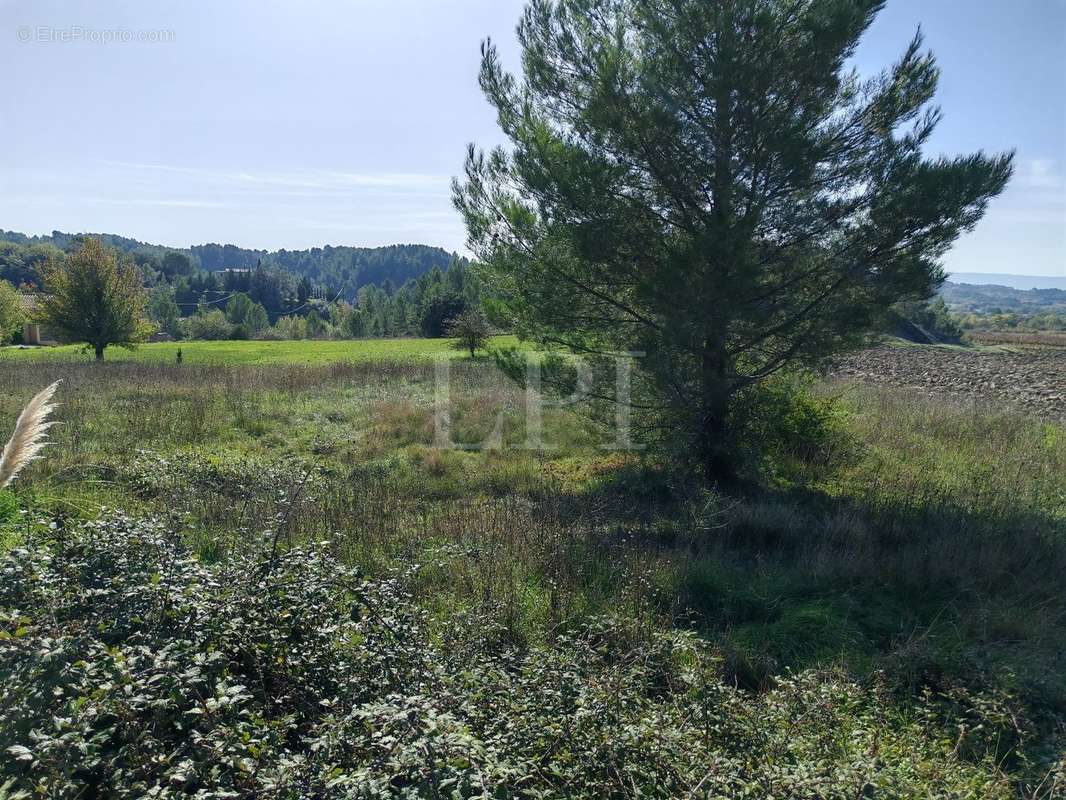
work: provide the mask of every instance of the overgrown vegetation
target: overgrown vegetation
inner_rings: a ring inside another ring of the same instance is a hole
[[[892,67],[864,81],[848,66],[884,0],[531,0],[519,26],[522,78],[507,74],[492,43],[483,46],[481,84],[511,145],[483,155],[472,146],[453,196],[481,265],[423,246],[268,253],[212,244],[178,251],[116,237],[1,235],[0,276],[43,291],[14,299],[67,341],[88,343],[101,363],[106,346],[141,342],[154,327],[182,340],[95,365],[67,348],[0,351],[0,419],[18,418],[0,467],[0,797],[453,798],[1056,798],[1066,795],[1066,434],[1055,382],[1060,352],[926,348],[898,342],[834,366],[865,384],[810,373],[895,323],[931,341],[959,338],[945,301],[925,302],[944,281],[940,259],[1011,178],[1013,154],[928,158],[939,72],[919,33]],[[417,334],[444,339],[341,343],[320,340]],[[492,324],[517,334],[483,359]]]
[[[46,779],[57,796],[92,779],[108,794],[123,780],[132,797],[158,782],[166,792],[232,790],[245,795],[478,792],[673,796],[690,792],[795,796],[1052,797],[1062,789],[1066,612],[1059,581],[1065,567],[1064,428],[1008,411],[982,411],[885,389],[784,382],[767,399],[757,468],[764,485],[725,496],[688,486],[651,461],[598,449],[603,434],[572,410],[545,411],[546,452],[525,452],[520,393],[486,362],[453,362],[452,439],[482,441],[502,409],[504,450],[475,452],[434,449],[433,367],[419,360],[261,366],[37,361],[20,356],[0,369],[0,418],[11,419],[40,386],[65,375],[54,448],[26,472],[0,534],[10,550],[4,569],[4,747],[18,747],[5,768],[27,789]]]
[[[542,796],[563,793],[574,798],[713,796],[849,797],[876,794],[897,797],[1010,797],[1011,783],[1000,767],[1024,738],[1009,699],[960,691],[927,695],[905,711],[879,681],[859,686],[837,671],[784,677],[772,689],[753,697],[723,682],[718,654],[689,634],[634,629],[631,620],[591,619],[529,648],[517,648],[489,607],[454,618],[447,631],[434,636],[407,591],[405,574],[369,580],[316,547],[231,555],[209,569],[195,559],[164,525],[110,517],[53,534],[37,533],[0,563],[4,636],[0,642],[0,729],[7,754],[5,771],[41,796],[180,797],[443,796],[466,797]]]

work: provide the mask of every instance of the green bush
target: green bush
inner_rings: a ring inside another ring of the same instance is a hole
[[[854,453],[857,445],[848,430],[846,410],[831,397],[818,397],[810,392],[810,381],[799,376],[780,376],[753,387],[740,398],[736,406],[736,426],[740,433],[740,447],[745,453],[748,462],[756,465],[756,469],[772,478],[792,478],[811,473],[811,468],[830,468],[847,462]]]
[[[763,695],[747,695],[721,680],[719,657],[697,638],[678,632],[641,633],[629,621],[596,620],[534,648],[518,649],[490,609],[458,616],[436,637],[404,591],[405,575],[372,581],[339,564],[324,547],[232,555],[212,569],[198,563],[162,524],[116,516],[68,530],[59,529],[8,553],[0,566],[0,745],[7,755],[0,776],[39,797],[531,797],[964,797],[1009,798],[1012,786],[996,766],[1003,750],[971,742],[961,756],[951,714],[941,723],[943,700],[931,697],[905,714],[877,685],[862,687],[837,674],[811,672],[781,680]],[[1009,721],[987,713],[973,735],[994,744]]]
[[[232,326],[229,335],[229,339],[234,340],[247,340],[251,338],[252,332],[246,324],[240,323]]]
[[[202,310],[183,321],[183,332],[186,338],[202,340],[222,340],[230,338],[232,327],[223,312],[219,309]]]

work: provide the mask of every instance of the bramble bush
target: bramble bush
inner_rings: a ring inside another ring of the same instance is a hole
[[[406,593],[408,573],[369,579],[331,556],[328,545],[232,554],[208,568],[162,523],[117,515],[72,526],[43,526],[0,561],[0,743],[6,755],[0,778],[37,797],[549,797],[762,797],[821,798],[888,797],[1011,797],[1011,784],[998,768],[1011,716],[985,714],[962,748],[942,704],[969,704],[967,697],[928,698],[905,712],[877,684],[861,686],[836,673],[811,672],[785,677],[763,694],[750,695],[721,681],[721,661],[709,646],[689,634],[645,629],[632,620],[595,619],[532,647],[517,647],[489,610],[458,612],[442,630],[433,627]]]

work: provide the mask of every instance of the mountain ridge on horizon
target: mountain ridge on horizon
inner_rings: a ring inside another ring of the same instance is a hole
[[[238,245],[228,242],[207,241],[183,246],[161,244],[114,233],[91,231],[70,232],[55,230],[47,234],[31,234],[0,228],[0,241],[9,241],[21,244],[54,244],[57,240],[63,241],[86,236],[100,239],[126,252],[131,252],[137,247],[183,252],[188,254],[207,248],[220,248],[230,251],[236,250],[266,256],[282,253],[297,253],[321,250],[340,250],[373,251],[407,247],[423,247],[444,252],[453,257],[462,258],[458,253],[441,246],[419,242],[395,242],[385,245],[320,244],[302,248],[285,248],[268,249]]]
[[[959,271],[948,274],[947,281],[957,285],[963,284],[989,286],[999,286],[1022,291],[1037,289],[1066,289],[1066,276],[1049,276],[1003,273],[980,273]]]
[[[296,249],[282,248],[272,250],[239,246],[231,243],[207,242],[181,247],[158,244],[112,233],[90,232],[71,233],[55,230],[48,234],[27,234],[17,231],[0,229],[0,240],[26,245],[51,244],[63,249],[77,236],[92,236],[124,252],[159,255],[171,251],[185,253],[201,268],[210,271],[253,268],[259,260],[266,266],[274,266],[315,279],[329,278],[316,262],[343,260],[346,254],[352,262],[390,253],[416,252],[421,254],[425,268],[417,267],[408,275],[384,276],[398,284],[435,266],[445,267],[454,260],[468,261],[465,257],[436,245],[409,242],[375,246],[325,244]],[[1002,273],[958,272],[948,273],[946,282],[957,285],[995,286],[1021,291],[1037,289],[1066,289],[1066,277]],[[360,280],[360,284],[379,280]]]

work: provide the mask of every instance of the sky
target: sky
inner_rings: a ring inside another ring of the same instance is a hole
[[[152,0],[0,0],[0,89],[5,111],[0,129],[0,228],[27,232],[110,232],[174,247],[213,241],[266,249],[418,242],[463,252],[466,233],[450,202],[450,178],[460,172],[467,143],[490,146],[501,142],[494,115],[477,87],[480,42],[491,36],[509,66],[519,63],[514,31],[522,0]],[[945,117],[929,148],[930,155],[1016,150],[1017,175],[974,232],[961,239],[945,261],[953,271],[1066,276],[1066,0],[891,0],[855,54],[859,70],[872,74],[895,61],[920,25],[943,70],[938,102]]]

